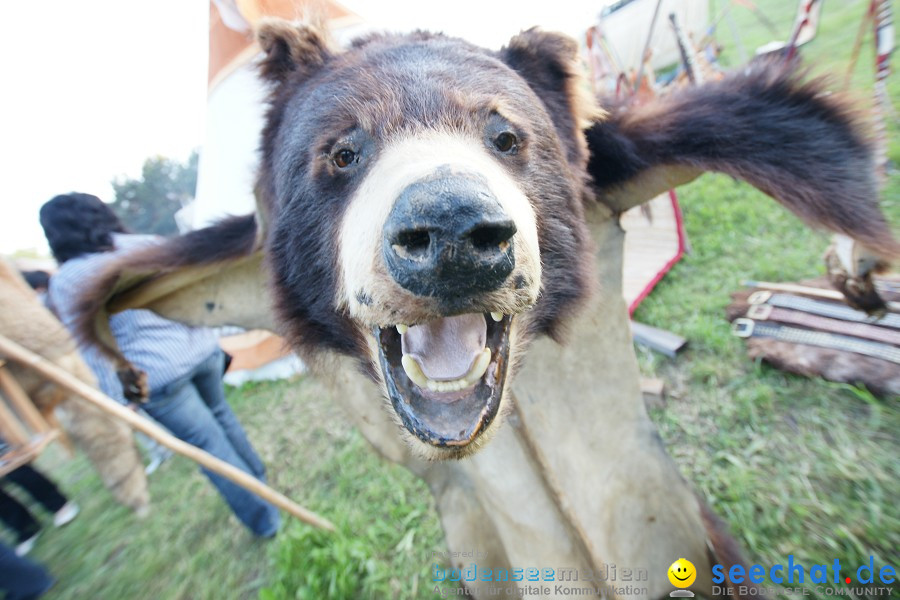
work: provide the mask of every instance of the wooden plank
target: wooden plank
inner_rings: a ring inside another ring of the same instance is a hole
[[[641,377],[640,382],[640,388],[644,402],[648,409],[653,408],[663,408],[665,404],[665,384],[663,380],[658,378],[653,378]]]
[[[623,277],[623,294],[629,307],[659,275],[679,252],[680,241],[675,212],[668,192],[654,199],[648,203],[653,218],[649,219],[642,212],[640,207],[629,210],[620,218],[620,225],[625,231]]]

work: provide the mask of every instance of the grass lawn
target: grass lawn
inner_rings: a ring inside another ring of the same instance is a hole
[[[690,349],[673,361],[638,349],[643,372],[665,379],[673,391],[666,407],[651,414],[683,474],[696,484],[745,545],[752,561],[765,565],[784,563],[790,553],[803,565],[832,563],[836,557],[845,565],[863,565],[873,555],[876,564],[900,563],[900,408],[897,398],[878,400],[862,389],[796,377],[748,360],[743,341],[731,336],[723,311],[742,279],[793,281],[825,274],[821,259],[828,237],[806,229],[798,220],[756,190],[725,177],[708,175],[678,191],[693,252],[680,262],[635,313],[636,320],[677,332],[690,340]],[[866,1],[825,2],[819,36],[802,51],[815,71],[843,79]],[[882,205],[897,232],[900,221],[900,149],[896,116],[889,122],[890,154],[894,168],[883,194]],[[772,38],[747,10],[734,10],[735,21],[745,47],[753,48]],[[854,72],[853,85],[862,97],[871,94],[873,76],[871,35]],[[796,3],[763,0],[756,3],[787,37]],[[719,38],[728,50],[722,60],[738,63],[736,47],[723,23]],[[888,90],[895,107],[900,93],[900,78],[893,76]]]
[[[154,507],[150,516],[140,521],[113,501],[83,457],[63,462],[59,449],[50,450],[37,461],[83,509],[81,515],[60,530],[49,526],[41,535],[31,556],[48,566],[59,582],[47,599],[202,598],[257,598],[264,587],[263,598],[424,598],[417,581],[428,577],[432,551],[444,550],[442,533],[426,486],[402,468],[389,465],[374,455],[312,380],[303,378],[293,382],[264,383],[229,390],[229,399],[268,468],[270,484],[304,506],[334,521],[341,531],[336,535],[322,534],[291,519],[275,540],[256,540],[239,523],[193,463],[176,456],[149,478]]]
[[[753,563],[785,563],[788,553],[805,565],[841,560],[842,565],[900,563],[900,401],[876,398],[861,389],[791,376],[746,359],[743,342],[731,336],[723,311],[744,278],[792,281],[823,273],[820,258],[828,239],[803,227],[795,218],[755,190],[724,177],[708,175],[679,191],[692,249],[637,311],[636,319],[687,336],[691,348],[674,360],[637,349],[643,372],[665,379],[671,391],[667,405],[651,414],[682,473],[699,488],[744,544]],[[256,541],[242,528],[192,464],[175,457],[150,478],[153,514],[139,521],[113,502],[82,457],[64,462],[58,449],[49,451],[39,461],[82,506],[82,514],[65,528],[45,530],[31,556],[47,565],[60,581],[47,599],[116,598],[427,598],[431,552],[445,548],[427,487],[404,471],[377,458],[311,380],[253,385],[229,392],[230,399],[268,466],[271,485],[338,524],[338,536],[326,536],[293,522],[273,541]],[[817,70],[842,76],[867,0],[826,1],[819,37],[803,50]],[[734,18],[745,48],[756,47],[772,38],[748,10],[735,8]],[[795,2],[760,0],[756,2],[787,38]],[[871,40],[865,46],[853,81],[862,98],[870,94],[872,77]],[[900,223],[900,174],[892,173],[882,204],[895,226]],[[727,49],[723,60],[738,63],[736,45],[723,21],[719,37]],[[900,163],[900,139],[895,118],[890,127],[892,161]],[[892,77],[890,88],[894,102],[900,95],[900,77]]]

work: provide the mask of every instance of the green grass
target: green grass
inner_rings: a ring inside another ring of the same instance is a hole
[[[65,462],[60,451],[54,448],[41,457],[38,464],[57,479],[67,494],[81,504],[82,512],[71,524],[57,530],[50,525],[42,534],[31,556],[47,566],[59,582],[46,597],[51,600],[74,599],[162,598],[167,599],[279,598],[428,598],[425,584],[432,562],[432,551],[444,551],[443,537],[427,486],[407,471],[378,458],[314,382],[302,378],[298,381],[260,384],[229,391],[229,399],[269,470],[269,484],[304,506],[335,522],[340,532],[327,536],[290,518],[277,538],[271,541],[257,540],[241,526],[192,462],[175,456],[149,478],[153,505],[151,515],[141,521],[113,501],[82,456]]]
[[[724,314],[730,292],[739,289],[741,280],[795,281],[824,274],[821,258],[828,237],[805,228],[796,218],[754,189],[724,177],[708,175],[678,191],[692,249],[634,314],[637,320],[674,331],[690,340],[690,350],[672,361],[639,349],[642,372],[665,379],[672,390],[667,406],[651,414],[682,472],[700,489],[746,547],[752,561],[766,565],[785,561],[789,553],[803,564],[825,564],[839,558],[843,564],[861,565],[874,555],[876,564],[897,564],[900,545],[900,436],[898,398],[876,399],[862,389],[789,375],[747,359],[743,342],[731,335]],[[816,72],[843,78],[861,17],[868,3],[863,1],[825,2],[819,36],[802,51]],[[895,168],[900,159],[897,121],[891,118],[889,155],[894,166],[881,203],[896,231],[900,218],[900,177]],[[852,80],[856,95],[865,100],[871,92],[873,76],[871,39],[869,35]],[[747,10],[733,11],[744,45],[751,49],[772,38]],[[764,0],[755,3],[787,34],[796,3]],[[719,32],[727,49],[723,61],[738,61],[727,28]],[[892,77],[889,88],[894,107],[900,94],[900,78]]]
[[[826,236],[811,231],[765,196],[725,177],[707,176],[679,191],[692,249],[637,311],[636,319],[687,336],[691,349],[671,360],[638,349],[642,371],[666,379],[670,392],[667,405],[650,413],[680,469],[700,490],[745,545],[751,560],[765,565],[784,561],[789,553],[806,565],[841,560],[842,564],[897,563],[900,544],[900,405],[897,398],[877,399],[857,388],[792,376],[747,359],[743,342],[731,336],[723,313],[730,294],[746,278],[791,281],[819,275]],[[338,525],[339,534],[327,537],[293,521],[272,541],[257,541],[244,530],[193,465],[176,457],[150,478],[154,512],[141,521],[113,502],[82,458],[63,463],[59,451],[49,452],[39,461],[83,507],[83,513],[67,527],[43,533],[32,556],[46,564],[60,581],[48,599],[113,598],[429,598],[431,552],[445,550],[428,487],[402,469],[379,460],[313,382],[303,379],[230,390],[230,399],[269,468],[270,484]],[[802,51],[818,71],[843,77],[865,0],[827,1],[818,38]],[[747,49],[769,41],[772,36],[744,9],[736,8],[733,15]],[[779,0],[756,0],[787,38],[796,4]],[[871,40],[864,47],[853,81],[861,99],[870,95],[872,77]],[[895,227],[900,221],[900,177],[895,170],[883,194],[883,205]],[[890,154],[895,166],[900,160],[897,120],[890,124]],[[735,47],[723,22],[719,37],[727,49],[723,60],[737,62]],[[890,80],[891,99],[900,98],[900,76]]]

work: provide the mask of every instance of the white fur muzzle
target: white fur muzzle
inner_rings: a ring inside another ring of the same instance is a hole
[[[390,322],[399,314],[409,321],[435,317],[430,311],[431,300],[414,295],[397,285],[387,272],[382,255],[383,229],[396,200],[408,186],[443,169],[462,174],[475,175],[482,179],[517,228],[513,240],[517,266],[501,289],[485,294],[484,303],[509,313],[520,312],[535,302],[540,289],[541,269],[535,212],[527,196],[497,158],[493,157],[482,139],[438,130],[395,139],[382,152],[349,202],[341,223],[339,246],[340,283],[338,287],[337,306],[348,309],[351,316],[367,325],[389,326],[401,321]],[[526,285],[518,290],[511,283],[519,274]]]

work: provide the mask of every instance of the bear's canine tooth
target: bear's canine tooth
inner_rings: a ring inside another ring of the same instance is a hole
[[[475,361],[471,370],[463,379],[469,384],[472,384],[478,381],[485,373],[489,365],[492,354],[490,348],[485,347]]]
[[[492,319],[496,322],[500,322],[503,318],[503,313],[501,312],[490,312]]]
[[[411,355],[404,354],[401,360],[401,364],[404,370],[411,381],[421,388],[428,388],[429,379],[423,373],[419,365]]]
[[[408,325],[398,324],[396,327],[397,331],[402,335],[406,333],[409,329]]]

